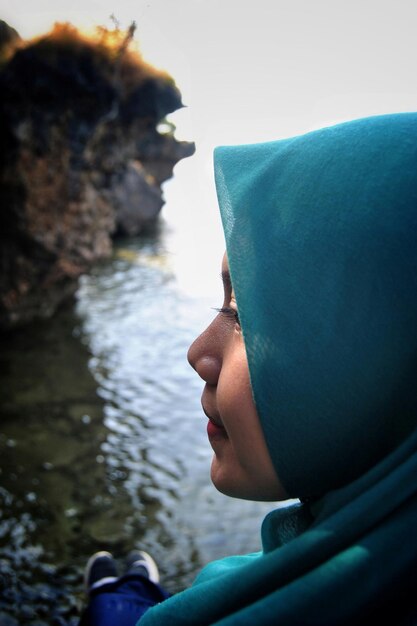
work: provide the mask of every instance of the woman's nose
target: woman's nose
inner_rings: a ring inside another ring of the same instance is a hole
[[[216,385],[217,383],[221,368],[221,360],[220,355],[217,354],[214,344],[207,335],[208,329],[207,329],[192,343],[188,351],[187,357],[190,364],[193,368],[204,381],[211,385]]]

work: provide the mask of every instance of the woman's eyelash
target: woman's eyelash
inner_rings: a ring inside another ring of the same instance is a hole
[[[236,323],[240,325],[240,322],[238,312],[234,309],[230,307],[222,307],[220,308],[214,307],[214,310],[220,313],[229,317],[233,318]]]

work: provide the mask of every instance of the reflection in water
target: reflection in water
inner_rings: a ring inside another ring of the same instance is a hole
[[[81,281],[75,311],[62,311],[55,319],[9,336],[2,348],[0,448],[1,454],[0,583],[3,587],[0,603],[0,614],[14,615],[21,624],[54,616],[57,624],[74,624],[82,601],[81,576],[86,559],[96,549],[109,549],[120,559],[135,546],[149,550],[160,564],[162,582],[173,592],[187,586],[204,563],[227,554],[259,550],[259,522],[270,506],[229,499],[216,492],[209,480],[210,451],[200,404],[202,383],[186,362],[187,347],[208,321],[217,302],[194,299],[179,290],[163,235],[121,243],[110,262],[99,266]]]
[[[18,618],[18,623],[29,623],[36,618],[46,618],[52,611],[68,618],[77,614],[77,597],[83,538],[80,532],[82,518],[87,512],[85,504],[95,489],[106,494],[106,479],[103,466],[95,462],[107,434],[103,421],[103,402],[96,393],[97,386],[88,368],[89,352],[76,336],[79,322],[70,311],[62,311],[56,319],[14,333],[2,339],[1,372],[1,419],[0,434],[1,478],[0,559],[1,609]],[[70,595],[65,589],[72,588]]]

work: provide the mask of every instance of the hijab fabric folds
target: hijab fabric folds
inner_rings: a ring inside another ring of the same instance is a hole
[[[146,612],[140,625],[366,624],[373,618],[384,624],[417,624],[417,112],[357,120],[290,139],[262,144],[219,148],[215,154],[216,183],[226,240],[227,254],[246,347],[255,402],[273,463],[289,495],[311,501],[271,512],[262,526],[263,553],[215,561],[204,568],[192,587]]]

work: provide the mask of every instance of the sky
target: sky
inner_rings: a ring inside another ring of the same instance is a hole
[[[0,17],[16,28],[24,38],[46,32],[55,21],[69,21],[82,28],[111,24],[110,15],[114,14],[121,26],[126,27],[134,20],[137,24],[136,36],[145,60],[167,71],[174,77],[187,107],[171,117],[177,127],[177,138],[196,141],[196,156],[183,161],[175,167],[175,179],[166,186],[167,205],[180,205],[187,213],[197,246],[206,245],[208,223],[201,217],[193,222],[197,206],[206,208],[216,203],[212,178],[212,150],[215,145],[265,141],[287,137],[341,121],[376,114],[417,109],[417,81],[415,67],[417,56],[417,0],[72,0],[66,3],[55,0],[0,0]]]

